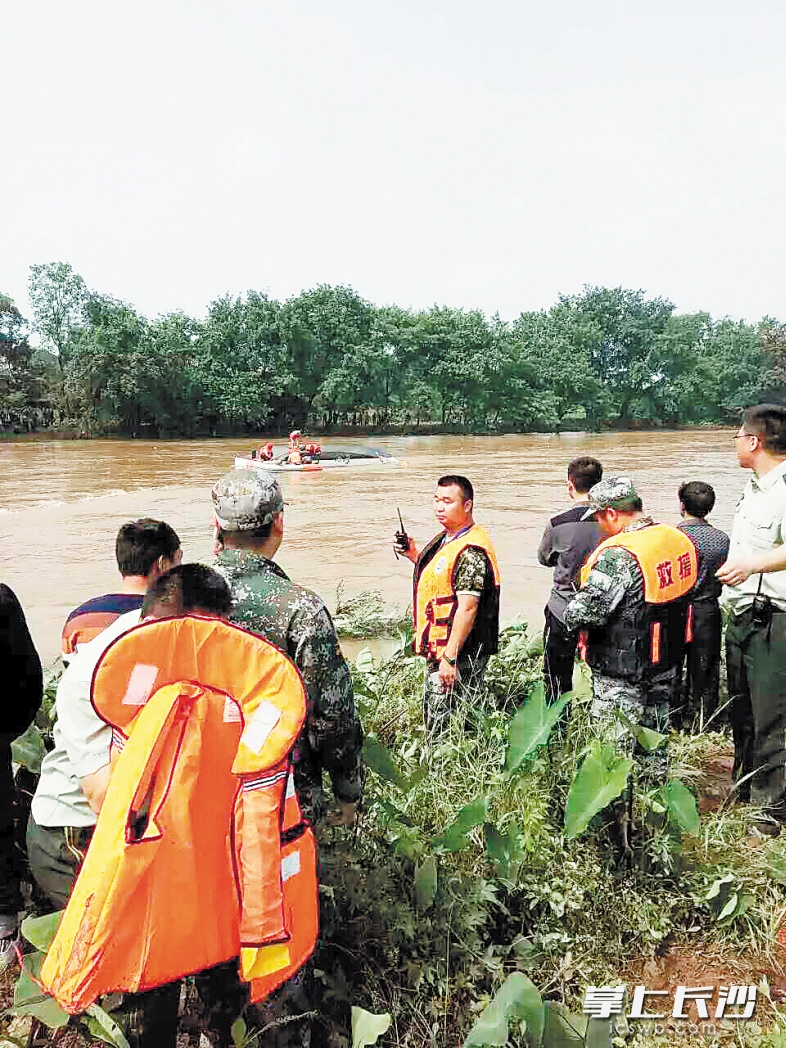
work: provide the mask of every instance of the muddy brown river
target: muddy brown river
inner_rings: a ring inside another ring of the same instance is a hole
[[[565,469],[571,458],[587,452],[601,459],[607,475],[624,472],[632,476],[648,510],[664,522],[678,522],[677,487],[682,480],[704,480],[714,485],[718,499],[712,522],[727,529],[747,476],[737,463],[732,429],[592,435],[586,434],[343,439],[339,443],[379,446],[407,462],[401,469],[353,467],[312,474],[279,474],[286,501],[285,538],[278,559],[294,579],[318,591],[333,609],[338,585],[343,579],[347,597],[363,590],[379,590],[387,602],[406,606],[411,597],[411,565],[395,559],[391,546],[399,506],[408,530],[420,545],[438,530],[431,511],[434,482],[443,472],[465,473],[476,487],[475,516],[492,534],[501,566],[503,622],[522,615],[539,626],[552,572],[537,565],[536,550],[546,519],[567,506]],[[120,524],[145,515],[165,519],[180,535],[186,560],[210,563],[212,513],[209,494],[212,483],[232,465],[234,455],[249,451],[248,439],[167,441],[59,441],[0,443],[0,531],[2,535],[2,580],[16,590],[43,659],[49,664],[57,655],[62,621],[79,602],[115,588],[114,540]]]

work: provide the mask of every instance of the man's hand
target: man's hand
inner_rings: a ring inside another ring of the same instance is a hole
[[[417,562],[420,553],[413,539],[409,537],[409,544],[407,550],[403,550],[397,543],[394,543],[393,548],[396,553],[412,562],[413,564]]]
[[[451,666],[444,657],[440,659],[438,670],[438,674],[441,686],[443,692],[450,690],[458,681],[458,671],[457,666]]]
[[[716,572],[716,576],[720,581],[726,585],[733,586],[738,585],[744,582],[757,570],[750,560],[742,558],[728,559]]]
[[[332,826],[350,826],[354,825],[356,814],[356,804],[353,802],[347,802],[339,801],[339,811],[333,811],[329,812],[326,818],[327,823]]]
[[[93,813],[98,815],[105,797],[109,783],[112,765],[108,764],[95,772],[84,777],[80,781],[80,787]]]

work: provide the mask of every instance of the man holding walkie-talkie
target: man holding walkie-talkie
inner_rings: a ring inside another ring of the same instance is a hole
[[[474,488],[467,478],[448,474],[438,480],[434,495],[435,516],[443,530],[421,550],[407,534],[401,521],[401,531],[396,533],[395,551],[415,564],[413,581],[414,651],[426,659],[427,667],[424,695],[424,718],[429,727],[445,727],[457,689],[477,684],[482,680],[489,656],[498,650],[500,575],[496,555],[488,533],[473,521]]]

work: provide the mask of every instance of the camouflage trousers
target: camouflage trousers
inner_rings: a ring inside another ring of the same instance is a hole
[[[593,699],[591,708],[593,733],[605,743],[614,745],[618,753],[633,758],[635,775],[641,785],[647,788],[657,787],[668,780],[668,742],[649,752],[640,745],[631,731],[616,714],[621,713],[633,727],[642,727],[664,735],[668,734],[670,699],[676,679],[676,671],[670,671],[645,684],[634,684],[621,679],[605,676],[593,670]]]
[[[427,662],[424,686],[423,703],[424,721],[429,730],[442,731],[447,727],[451,714],[460,704],[471,696],[472,691],[482,683],[488,662],[488,656],[480,656],[473,658],[459,658],[457,664],[458,682],[447,690],[443,690],[439,675],[437,663]]]

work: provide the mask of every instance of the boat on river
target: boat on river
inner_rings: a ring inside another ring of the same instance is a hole
[[[234,460],[235,469],[256,469],[268,472],[317,472],[325,469],[364,468],[374,467],[395,468],[401,466],[402,462],[381,448],[353,447],[333,447],[328,450],[323,450],[311,461],[295,464],[288,462],[288,449],[274,450],[272,459],[247,456],[236,456]]]

